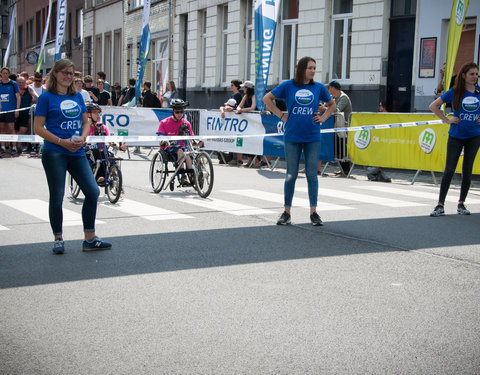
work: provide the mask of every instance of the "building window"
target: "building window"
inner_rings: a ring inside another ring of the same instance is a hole
[[[26,47],[32,46],[33,44],[33,37],[34,33],[33,26],[33,18],[30,19],[26,21]]]
[[[8,17],[4,15],[1,16],[2,24],[2,34],[8,34]]]
[[[333,6],[332,23],[332,37],[331,60],[331,69],[332,79],[346,80],[350,78],[350,64],[351,44],[353,0],[334,0]]]
[[[250,80],[252,75],[253,56],[252,55],[252,46],[254,42],[254,38],[253,33],[254,33],[253,0],[246,0],[246,14],[245,37],[245,69],[244,74],[245,80]]]
[[[204,10],[200,12],[199,22],[200,20],[200,28],[199,28],[201,32],[200,36],[201,40],[201,85],[203,87],[205,86],[206,76],[206,57],[207,35],[207,14],[206,10]]]
[[[166,90],[166,86],[169,79],[168,74],[169,53],[168,40],[167,38],[163,39],[159,39],[154,42],[154,54],[152,62],[152,77],[151,82],[155,83],[152,91],[154,91],[159,95],[163,94]]]
[[[39,43],[41,37],[40,37],[42,33],[41,28],[42,28],[41,15],[41,11],[37,11],[39,12],[36,12],[35,25],[35,43]]]
[[[415,16],[416,12],[416,10],[417,0],[392,0],[391,13],[392,17],[411,16]]]
[[[18,26],[18,51],[21,52],[24,50],[23,39],[23,25],[19,25],[21,26]]]
[[[132,10],[143,6],[144,4],[144,0],[130,0],[130,10]]]
[[[226,85],[227,57],[227,52],[228,30],[228,6],[224,4],[221,8],[222,20],[221,41],[221,85],[224,86]]]
[[[281,37],[281,43],[283,52],[281,59],[281,79],[286,80],[291,79],[294,75],[296,60],[298,33],[298,0],[284,0],[282,3]]]

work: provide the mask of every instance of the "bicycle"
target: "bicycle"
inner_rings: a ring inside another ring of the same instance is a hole
[[[123,158],[112,157],[105,144],[103,144],[103,148],[99,150],[102,157],[95,160],[89,157],[86,158],[89,162],[95,179],[98,185],[105,188],[105,192],[110,202],[113,204],[117,203],[123,191],[123,178],[119,163]],[[72,176],[69,173],[69,186],[70,194],[73,199],[77,198],[80,192],[80,188]],[[103,166],[104,175],[102,176],[98,175]],[[99,178],[103,176],[103,181]]]
[[[177,160],[176,155],[161,148],[156,153],[152,159],[149,172],[150,182],[153,189],[154,193],[159,193],[169,187],[171,192],[175,187],[175,180],[178,180],[178,187],[184,187],[193,186],[200,197],[207,198],[210,194],[213,188],[214,176],[213,166],[210,156],[204,151],[200,151],[192,145],[191,140],[185,140],[185,151],[181,158]],[[188,169],[183,166],[187,156],[191,157],[193,169]]]

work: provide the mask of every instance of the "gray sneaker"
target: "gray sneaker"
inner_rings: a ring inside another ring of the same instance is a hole
[[[463,215],[469,215],[471,214],[469,210],[467,209],[466,208],[464,204],[462,203],[463,204],[458,204],[457,209],[457,213]]]
[[[442,216],[445,214],[444,209],[444,207],[440,205],[437,205],[434,209],[430,214],[431,217],[435,217]]]
[[[290,214],[284,211],[280,217],[277,222],[277,225],[287,225],[291,223],[291,218]]]

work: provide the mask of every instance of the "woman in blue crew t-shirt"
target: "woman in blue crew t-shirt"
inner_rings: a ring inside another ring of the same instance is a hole
[[[303,150],[305,160],[305,170],[307,179],[310,208],[310,218],[312,225],[319,226],[323,224],[316,210],[318,191],[317,167],[321,143],[321,126],[336,109],[335,102],[324,85],[313,80],[316,70],[316,61],[310,57],[303,57],[298,61],[294,79],[284,82],[263,97],[264,102],[271,112],[285,122],[284,138],[286,163],[286,175],[284,185],[284,211],[276,223],[280,225],[290,224],[291,220],[290,212],[298,173],[300,158]],[[276,98],[284,99],[286,103],[288,114],[283,113],[273,102]],[[320,101],[326,102],[328,108],[321,116],[317,113]]]
[[[479,69],[477,64],[471,62],[463,65],[457,75],[454,87],[443,94],[429,105],[430,110],[444,122],[450,124],[449,134],[447,145],[446,166],[441,183],[438,203],[430,215],[435,217],[444,215],[444,202],[461,153],[463,148],[464,154],[462,169],[462,180],[460,194],[457,209],[457,214],[470,215],[470,211],[465,207],[464,203],[470,187],[472,171],[476,155],[480,145],[480,90],[478,86],[478,73]],[[444,103],[452,103],[454,117],[450,118],[446,117],[439,108]]]
[[[69,59],[62,59],[55,62],[47,83],[47,90],[39,96],[35,110],[34,127],[36,134],[44,138],[42,154],[42,163],[45,171],[50,194],[49,205],[49,217],[54,236],[54,246],[52,250],[56,254],[64,254],[64,244],[62,230],[63,218],[62,205],[67,171],[71,174],[81,189],[85,196],[82,212],[82,216],[85,238],[83,242],[83,251],[111,249],[111,244],[101,240],[95,236],[95,220],[99,190],[82,146],[89,132],[89,126],[84,101],[80,93],[75,90],[73,82],[74,70],[74,65]]]

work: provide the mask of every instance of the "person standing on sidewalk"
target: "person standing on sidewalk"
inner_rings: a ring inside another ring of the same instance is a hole
[[[14,123],[15,125],[15,119],[18,118],[21,99],[20,96],[18,86],[15,80],[10,79],[10,71],[8,67],[3,67],[1,70],[0,93],[0,133],[7,134],[15,134]],[[7,142],[2,142],[1,145],[0,152],[2,155],[7,153],[6,148],[9,143]],[[15,143],[11,151],[10,149],[10,154],[13,155],[17,154]]]
[[[308,191],[310,206],[310,218],[312,225],[317,226],[323,225],[321,218],[316,211],[318,191],[317,167],[321,143],[320,125],[325,122],[336,109],[335,102],[324,85],[314,81],[316,70],[316,61],[310,57],[303,57],[298,62],[295,73],[295,79],[284,82],[263,97],[263,101],[270,111],[286,123],[284,135],[286,166],[286,173],[284,185],[284,211],[278,220],[276,225],[285,225],[291,222],[291,208],[299,166],[300,158],[303,150],[305,158],[305,167],[308,186]],[[288,110],[288,114],[283,113],[273,102],[276,98],[285,99]],[[317,112],[320,101],[326,102],[328,109],[320,116]]]
[[[450,124],[449,134],[447,145],[446,165],[441,183],[438,204],[429,215],[435,217],[444,215],[444,204],[462,149],[464,153],[462,169],[462,180],[460,194],[457,209],[457,214],[470,215],[470,211],[466,208],[464,203],[471,184],[471,178],[474,161],[480,145],[480,89],[478,85],[478,65],[473,62],[463,64],[457,76],[454,87],[443,94],[431,103],[429,107],[432,112],[445,123]],[[443,103],[452,103],[453,117],[449,119],[442,112],[440,107]]]
[[[40,95],[35,112],[34,125],[35,133],[44,139],[42,155],[42,164],[44,168],[50,193],[49,204],[49,216],[54,238],[53,254],[63,254],[65,249],[62,230],[63,218],[62,205],[65,187],[66,174],[67,170],[78,184],[85,196],[82,211],[82,216],[85,240],[83,242],[83,251],[102,250],[110,249],[113,245],[99,239],[95,234],[95,222],[99,189],[85,155],[83,145],[90,129],[87,114],[87,110],[81,94],[75,90],[73,81],[74,69],[74,63],[67,59],[61,59],[56,61],[50,73],[50,77],[47,84],[47,91]]]

